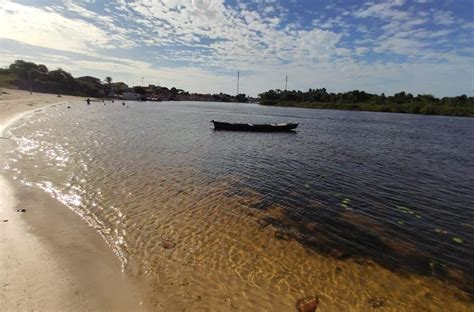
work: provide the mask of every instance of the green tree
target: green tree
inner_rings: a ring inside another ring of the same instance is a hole
[[[112,78],[109,76],[108,75],[105,79],[105,80],[107,84],[107,92],[106,92],[109,96],[112,91],[112,87],[111,85],[112,81]]]
[[[248,99],[246,95],[247,94],[237,94],[239,95],[235,96],[236,101],[240,103],[248,103]]]
[[[48,74],[48,67],[47,69],[46,65],[42,64],[39,64],[37,67],[37,71],[42,74]]]
[[[9,66],[9,68],[11,72],[22,73],[30,71],[34,71],[38,69],[38,65],[32,62],[28,62],[21,60],[16,60],[14,63]]]
[[[146,93],[145,87],[144,89],[142,86],[136,86],[134,87],[133,88],[135,93],[138,94],[145,95]]]

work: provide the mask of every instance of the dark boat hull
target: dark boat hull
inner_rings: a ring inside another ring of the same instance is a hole
[[[214,130],[237,131],[263,132],[289,132],[297,128],[298,124],[297,123],[277,124],[249,124],[231,123],[212,121],[214,125]]]

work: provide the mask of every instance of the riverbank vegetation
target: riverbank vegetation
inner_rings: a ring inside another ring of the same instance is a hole
[[[105,95],[104,89],[100,83],[95,83],[86,79],[75,78],[68,72],[60,68],[53,70],[49,70],[47,66],[42,64],[37,64],[20,60],[17,60],[6,69],[0,69],[0,87],[13,88],[44,93],[53,93],[84,96],[95,97],[100,97]]]
[[[373,94],[357,90],[341,93],[328,93],[324,87],[320,89],[310,89],[306,92],[298,91],[294,91],[270,90],[259,95],[259,104],[266,105],[326,109],[369,111],[436,115],[465,116],[474,117],[474,97],[469,97],[465,95],[450,97],[437,98],[429,94],[420,94],[415,96],[411,94],[402,91],[391,96]]]

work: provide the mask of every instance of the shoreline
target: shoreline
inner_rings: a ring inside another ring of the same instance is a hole
[[[89,226],[67,207],[38,189],[22,185],[0,171],[0,236],[1,246],[0,259],[2,290],[0,297],[0,311],[11,311],[37,310],[44,311],[82,311],[86,310],[103,311],[147,311],[144,293],[138,282],[127,276],[122,271],[120,261],[100,235]],[[0,96],[0,146],[2,150],[10,150],[11,142],[2,136],[7,128],[28,114],[36,110],[73,101],[81,100],[81,98],[64,96],[58,99],[56,95],[38,94],[31,95],[27,91],[7,90],[10,94],[5,98]],[[17,212],[16,209],[25,209],[25,212]],[[4,166],[2,154],[0,165]]]
[[[348,107],[339,107],[334,103],[323,103],[315,102],[317,103],[305,102],[296,102],[294,103],[288,103],[268,104],[254,103],[261,106],[266,107],[296,108],[308,109],[325,110],[356,112],[382,113],[397,114],[411,115],[420,116],[432,116],[446,117],[453,118],[451,117],[460,118],[474,118],[474,114],[459,115],[453,114],[424,113],[418,113],[406,111],[394,111],[379,109],[367,108],[363,108],[364,104],[360,103],[354,104],[354,108]],[[329,104],[327,105],[320,105],[322,104]]]

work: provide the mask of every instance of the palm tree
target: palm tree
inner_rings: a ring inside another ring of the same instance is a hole
[[[111,91],[112,91],[111,87],[112,79],[110,76],[107,76],[105,79],[106,83],[107,81],[108,87],[108,93],[110,96]]]

